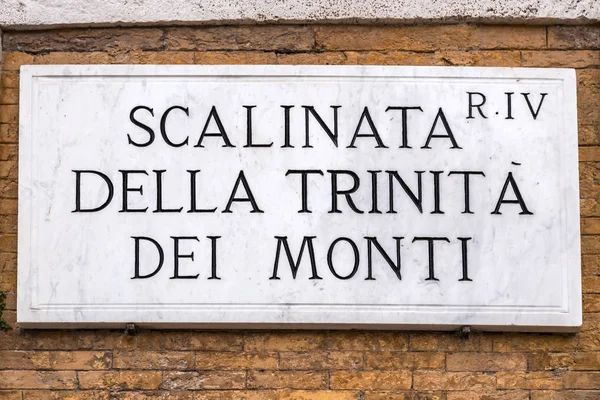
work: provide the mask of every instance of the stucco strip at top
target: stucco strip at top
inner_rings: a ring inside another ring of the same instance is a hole
[[[465,22],[564,23],[592,23],[600,21],[600,3],[596,0],[456,0],[449,1],[429,0],[375,0],[367,2],[359,0],[329,0],[318,2],[302,0],[147,0],[139,2],[115,0],[4,0],[0,12],[0,27],[11,29],[76,26],[147,25],[221,24],[225,23],[270,22],[298,23],[309,22],[361,22],[366,23]]]

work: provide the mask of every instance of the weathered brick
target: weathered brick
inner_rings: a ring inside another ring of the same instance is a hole
[[[583,276],[582,279],[582,289],[583,293],[600,293],[600,276]]]
[[[259,391],[255,390],[213,390],[191,391],[171,391],[131,392],[126,391],[122,392],[111,392],[111,400],[277,400],[277,395],[276,391],[270,390]]]
[[[243,26],[236,29],[236,39],[239,50],[274,50],[299,51],[312,50],[315,44],[314,28],[309,26],[277,25],[271,26]]]
[[[5,252],[16,252],[17,250],[17,237],[16,235],[8,234],[1,234],[0,237],[0,251]]]
[[[0,275],[0,290],[8,290],[16,288],[17,282],[17,272],[15,271],[6,271]],[[1,242],[2,234],[1,236],[0,234],[0,244]]]
[[[567,372],[564,377],[565,388],[570,389],[600,389],[600,370],[595,372]]]
[[[331,389],[349,389],[372,390],[406,390],[411,388],[412,374],[408,371],[335,371],[330,373],[330,385]]]
[[[435,53],[435,56],[439,58],[441,62],[433,64],[457,66],[485,66],[508,67],[517,67],[521,65],[521,55],[519,51],[440,51]]]
[[[291,388],[292,389],[323,389],[327,387],[327,374],[323,372],[310,371],[249,371],[247,381],[248,388],[269,389]]]
[[[446,364],[447,371],[500,371],[523,370],[527,370],[527,359],[525,354],[519,353],[452,353],[447,355]]]
[[[214,27],[192,27],[167,29],[165,36],[166,47],[170,50],[196,50],[200,51],[213,50],[258,50],[263,51],[267,50],[304,51],[312,49],[314,45],[314,33],[312,27],[283,25],[273,25],[269,26],[244,26],[234,27],[230,26]]]
[[[23,400],[27,399],[28,400],[113,400],[111,397],[109,392],[105,392],[92,390],[79,390],[75,391],[65,390],[58,391],[38,390],[33,391],[25,391],[23,394]]]
[[[175,372],[169,371],[164,373],[164,380],[160,389],[171,390],[193,390],[216,389],[241,389],[245,388],[246,380],[246,373],[237,371],[215,371]]]
[[[494,336],[493,349],[497,352],[506,352],[543,351],[553,351],[557,352],[564,351],[568,351],[574,348],[578,339],[573,335],[554,335],[532,334],[518,334],[506,333]]]
[[[557,373],[547,372],[497,372],[497,387],[500,389],[562,389],[564,388],[563,376]]]
[[[567,67],[570,68],[594,68],[600,66],[600,51],[588,50],[555,51],[522,51],[522,66],[527,67],[536,67],[559,68]]]
[[[78,373],[80,389],[108,389],[115,390],[158,389],[162,381],[162,376],[161,372],[153,371],[86,371]]]
[[[0,215],[0,233],[10,233],[17,234],[18,219],[16,215]],[[1,193],[2,183],[0,183],[0,191]]]
[[[474,391],[456,392],[448,392],[446,396],[446,400],[530,400],[528,391],[518,390],[497,390],[495,391],[482,391],[478,392]]]
[[[535,390],[531,392],[531,400],[597,400],[600,396],[600,391],[577,390],[575,391],[545,391],[541,390],[539,391]]]
[[[0,389],[74,389],[77,385],[77,379],[74,371],[34,371],[12,370],[2,370],[0,373]]]
[[[566,369],[585,371],[590,370],[588,371],[600,370],[600,352],[577,352],[575,353],[536,353],[531,355],[529,363],[529,368],[532,370],[543,370]]]
[[[208,64],[206,65],[219,64],[233,65],[244,64],[275,64],[277,60],[276,54],[273,52],[259,52],[255,51],[237,52],[209,51],[205,52],[195,52],[194,55],[195,64]]]
[[[34,60],[35,64],[39,65],[70,64],[110,64],[114,62],[114,56],[108,53],[102,52],[92,52],[78,53],[57,51],[53,52],[35,55]]]
[[[449,351],[453,352],[462,351],[472,351],[485,350],[484,347],[486,344],[486,337],[481,335],[475,334],[471,335],[467,338],[465,338],[453,333],[426,333],[410,334],[410,350],[419,351]]]
[[[333,352],[310,351],[301,353],[291,352],[283,352],[279,353],[279,368],[283,370],[326,370],[349,369],[357,369],[362,367],[363,363],[363,356],[361,352],[354,352],[350,351],[340,352],[335,351]]]
[[[473,47],[477,28],[472,26],[359,26],[337,25],[323,25],[316,28],[316,42],[317,48],[325,50],[364,50],[368,51],[389,50],[430,51],[445,49],[450,50]]]
[[[278,400],[358,400],[360,397],[360,392],[351,390],[347,391],[345,390],[341,391],[321,390],[280,390]]]
[[[92,370],[107,369],[111,367],[112,358],[110,352],[82,351],[73,351],[69,352],[61,351],[52,352],[46,351],[5,351],[0,351],[0,369],[43,369],[66,370]]]
[[[3,47],[8,51],[24,51],[32,53],[48,52],[52,51],[79,52],[138,50],[159,50],[163,48],[162,37],[163,33],[161,29],[136,28],[120,29],[99,29],[75,29],[40,31],[23,31],[7,32],[4,36]]]
[[[294,53],[276,54],[277,64],[304,65],[339,65],[348,64],[348,59],[344,53],[340,52],[326,52],[322,53]]]
[[[0,143],[18,143],[18,124],[0,124]]]
[[[600,255],[582,255],[582,275],[595,275],[600,274]]]
[[[600,294],[584,294],[583,297],[583,312],[587,313],[596,312],[600,312]]]
[[[273,332],[269,333],[250,333],[245,337],[244,350],[252,352],[265,351],[309,351],[324,348],[326,337],[324,332]]]
[[[3,71],[1,72],[0,73],[0,87],[5,88],[9,88],[18,89],[19,87],[19,72],[15,71]]]
[[[278,365],[278,360],[277,353],[256,353],[234,352],[197,352],[195,356],[195,368],[198,370],[224,370],[267,369],[276,369]]]
[[[417,390],[446,390],[450,391],[459,390],[489,390],[495,387],[496,383],[496,377],[488,374],[472,372],[415,372],[413,378],[413,388]]]
[[[194,64],[195,56],[193,52],[149,52],[134,51],[115,55],[113,63],[124,64]]]
[[[548,48],[567,49],[596,49],[600,48],[600,30],[598,27],[590,26],[548,26]]]
[[[23,394],[19,391],[6,391],[0,390],[0,400],[23,400]]]
[[[164,345],[165,349],[174,350],[187,350],[210,351],[225,351],[242,350],[243,343],[243,339],[242,335],[238,333],[220,332],[196,332],[191,331],[187,332],[170,332],[164,335]]]
[[[16,253],[0,253],[0,271],[6,272],[7,271],[16,271],[16,265],[17,257]],[[3,200],[9,200],[7,199],[0,199],[0,211],[2,208]]]
[[[19,100],[19,89],[3,88],[1,89],[0,90],[0,104],[18,104]]]
[[[396,332],[369,332],[339,331],[332,331],[329,336],[327,346],[329,349],[340,350],[359,350],[382,351],[388,350],[392,351],[407,350],[408,339],[406,333]]]
[[[588,313],[583,315],[583,323],[581,331],[578,336],[577,349],[585,351],[600,351],[600,313]]]
[[[5,161],[13,160],[17,160],[18,156],[18,146],[14,144],[0,144],[0,160]]]
[[[18,124],[18,105],[0,105],[0,123],[9,124]]]
[[[366,400],[443,400],[446,398],[442,392],[418,391],[420,392],[412,391],[368,391],[364,392],[363,399]]]
[[[138,370],[151,369],[191,369],[194,363],[194,354],[191,352],[157,352],[135,351],[115,351],[113,365],[114,369],[133,369]]]
[[[596,235],[600,234],[600,218],[586,218],[581,220],[581,233],[585,235]]]
[[[366,360],[366,369],[399,370],[434,370],[443,369],[445,365],[445,354],[440,352],[370,352],[365,354]]]
[[[345,51],[345,55],[347,59],[347,64],[368,65],[406,65],[410,66],[445,65],[444,61],[434,53],[427,53],[404,51],[363,51],[359,52],[351,51]]]
[[[4,51],[2,55],[2,62],[1,67],[2,71],[19,71],[21,65],[33,64],[34,58],[32,55],[20,52],[12,52]]]
[[[478,26],[475,44],[482,49],[533,49],[546,47],[546,29],[542,26],[521,26],[499,25],[484,25],[479,27]]]
[[[579,147],[579,161],[584,161],[582,162],[591,161],[600,161],[600,146],[590,146],[586,147]]]

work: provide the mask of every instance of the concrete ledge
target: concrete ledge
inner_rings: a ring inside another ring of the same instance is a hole
[[[158,25],[165,24],[176,25],[268,22],[293,23],[317,22],[324,23],[348,22],[357,23],[445,23],[458,22],[543,24],[548,23],[594,23],[600,21],[600,1],[596,0],[369,0],[202,0],[3,0],[0,12],[0,27],[6,29],[33,29],[72,26]]]

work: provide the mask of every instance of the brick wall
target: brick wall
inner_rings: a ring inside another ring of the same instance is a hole
[[[116,331],[12,331],[0,334],[0,399],[331,399],[501,399],[505,400],[538,399],[600,399],[600,26],[373,26],[316,25],[312,26],[238,26],[234,27],[65,30],[34,32],[3,32],[3,66],[0,83],[0,290],[8,291],[6,318],[14,326],[16,302],[18,103],[19,66],[23,64],[139,63],[168,64],[348,64],[562,67],[577,68],[580,159],[584,315],[582,332],[571,335],[545,334],[472,333],[467,339],[455,333],[299,331],[257,332],[142,331],[135,337]]]

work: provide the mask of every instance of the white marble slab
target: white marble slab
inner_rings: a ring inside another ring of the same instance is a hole
[[[21,71],[19,195],[18,323],[27,328],[78,327],[121,327],[128,323],[154,327],[453,329],[465,325],[488,330],[569,331],[581,325],[581,286],[575,70],[554,69],[298,66],[24,66]],[[287,244],[295,261],[306,236],[306,245],[294,279],[285,248]],[[302,177],[291,170],[314,170],[307,176],[305,211],[302,202]],[[248,117],[251,113],[252,144],[271,147],[248,147]],[[475,172],[469,176],[469,205],[465,201],[465,171]],[[127,177],[127,205],[123,206],[123,176]],[[158,177],[162,186],[161,205],[157,205]],[[388,107],[420,107],[405,112]],[[156,243],[162,248],[163,264],[158,271],[160,255]],[[76,200],[78,175],[80,187],[79,207]],[[390,180],[393,193],[393,213],[390,204]],[[215,212],[189,212],[192,207]],[[310,244],[314,253],[314,270],[311,264]],[[310,139],[306,144],[306,115]],[[182,211],[156,212],[159,208]],[[192,197],[191,176],[196,186]]]

